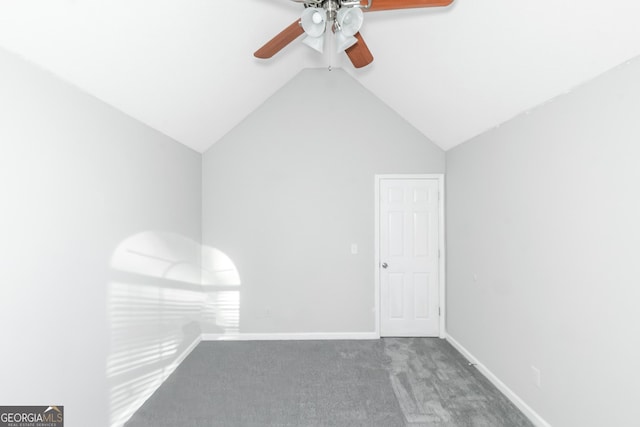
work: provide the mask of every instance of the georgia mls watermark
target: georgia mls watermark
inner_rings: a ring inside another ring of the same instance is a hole
[[[0,427],[64,427],[64,406],[0,406]]]

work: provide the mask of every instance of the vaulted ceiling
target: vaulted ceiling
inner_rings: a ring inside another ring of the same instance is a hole
[[[606,2],[591,0],[457,0],[447,8],[367,12],[362,32],[375,58],[372,65],[356,71],[343,54],[318,54],[297,40],[269,61],[257,60],[251,53],[300,16],[302,5],[286,0],[0,0],[0,47],[13,52],[46,69],[79,88],[200,152],[206,150],[303,68],[340,66],[442,148],[448,149],[527,110],[545,102],[640,54],[640,3],[636,0],[613,0]],[[322,121],[322,111],[300,111],[300,114],[317,114]]]

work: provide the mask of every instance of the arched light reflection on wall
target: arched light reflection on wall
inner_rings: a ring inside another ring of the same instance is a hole
[[[203,246],[197,242],[174,233],[149,231],[134,235],[121,242],[112,254],[111,263],[113,280],[109,283],[107,307],[110,331],[110,347],[106,370],[110,391],[111,427],[121,427],[175,368],[182,358],[199,339],[203,328],[222,334],[238,332],[240,317],[239,274],[232,260],[218,249]]]
[[[208,332],[211,327],[215,330],[221,330],[225,334],[235,334],[239,332],[240,310],[240,296],[239,287],[241,283],[239,274],[233,262],[228,256],[218,249],[209,247],[202,247],[202,283],[207,295],[207,300],[204,306],[203,315],[203,320]]]

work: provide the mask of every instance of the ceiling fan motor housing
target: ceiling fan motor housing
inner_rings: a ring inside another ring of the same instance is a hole
[[[324,8],[327,13],[328,18],[330,21],[334,21],[336,17],[337,11],[341,6],[341,2],[338,0],[324,0],[321,7]]]

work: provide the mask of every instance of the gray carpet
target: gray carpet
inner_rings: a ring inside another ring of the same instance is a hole
[[[372,341],[202,342],[163,385],[127,423],[126,427],[144,427],[281,426],[412,426],[529,427],[533,425],[511,403],[444,340],[415,338],[388,338]]]

